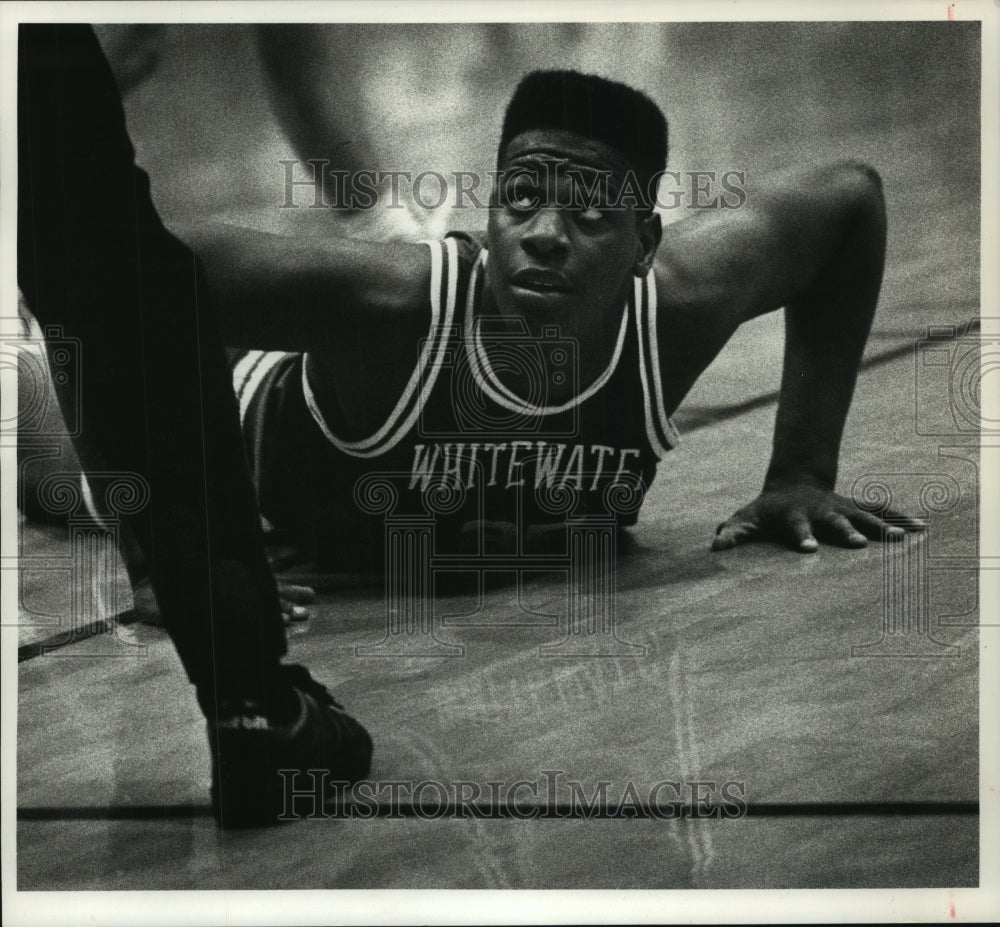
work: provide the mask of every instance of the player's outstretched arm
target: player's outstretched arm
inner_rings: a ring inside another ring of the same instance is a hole
[[[431,264],[426,245],[401,242],[382,243],[332,237],[328,239],[293,238],[222,223],[205,223],[175,228],[175,233],[191,245],[205,268],[206,285],[225,343],[233,347],[293,351],[318,350],[350,336],[362,324],[366,327],[384,324],[388,330],[422,322],[417,316],[426,306]]]
[[[753,539],[776,539],[806,553],[817,549],[819,540],[847,546],[863,546],[869,538],[883,537],[883,522],[834,492],[841,438],[878,297],[885,255],[886,219],[880,179],[874,170],[855,161],[801,169],[776,176],[757,187],[748,184],[745,208],[700,216],[666,228],[659,257],[663,291],[670,300],[660,322],[661,362],[675,394],[664,397],[675,405],[741,322],[784,306],[786,329],[785,356],[772,456],[761,495],[720,525],[712,548],[719,551]],[[886,526],[886,536],[893,540],[903,535],[903,528]]]

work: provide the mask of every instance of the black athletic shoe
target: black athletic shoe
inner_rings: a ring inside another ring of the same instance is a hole
[[[286,779],[291,774],[279,775],[279,770],[301,771],[299,790],[322,778],[320,773],[310,778],[308,770],[327,771],[327,795],[334,793],[330,783],[354,783],[368,774],[373,746],[368,732],[300,665],[281,666],[281,674],[293,689],[301,707],[297,718],[284,726],[269,720],[257,701],[245,699],[221,703],[216,721],[209,720],[208,735],[212,758],[212,810],[217,823],[223,829],[269,826],[294,818],[293,808],[286,806]],[[313,808],[303,808],[303,816],[313,813]],[[322,808],[317,800],[315,811],[322,814]]]

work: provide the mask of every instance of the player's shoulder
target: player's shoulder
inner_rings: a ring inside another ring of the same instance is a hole
[[[426,239],[419,244],[422,249],[419,261],[419,271],[410,277],[412,285],[407,287],[407,295],[397,306],[397,310],[411,314],[415,311],[422,316],[429,304],[437,304],[444,309],[446,303],[463,300],[469,284],[473,269],[485,247],[485,233],[462,231],[450,231],[439,239]]]
[[[473,266],[484,246],[485,234],[454,230],[438,239],[425,239],[418,242],[383,242],[368,245],[368,251],[359,262],[369,287],[366,301],[370,309],[379,310],[397,316],[424,316],[436,289],[454,293],[463,293]]]

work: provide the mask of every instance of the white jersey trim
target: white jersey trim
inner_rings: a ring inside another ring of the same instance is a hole
[[[445,238],[443,250],[441,241],[421,241],[429,247],[431,254],[431,274],[430,289],[431,319],[429,332],[413,372],[399,400],[384,424],[372,436],[356,441],[345,441],[333,433],[323,416],[309,382],[307,370],[308,354],[304,358],[302,368],[302,384],[305,401],[314,420],[325,436],[336,448],[346,454],[361,458],[369,458],[382,455],[390,450],[409,432],[425,405],[441,369],[454,316],[458,278],[458,261],[457,244],[453,238]],[[446,279],[444,317],[442,322],[442,277]]]
[[[484,248],[473,268],[468,291],[465,325],[465,342],[471,368],[475,382],[492,400],[509,411],[521,414],[540,415],[550,415],[565,412],[579,405],[597,393],[610,379],[617,368],[623,349],[628,326],[628,304],[624,310],[616,346],[609,366],[587,389],[561,405],[555,406],[541,406],[530,403],[515,394],[502,383],[491,368],[485,348],[482,342],[481,325],[474,320],[474,304],[477,284],[480,268],[485,266],[488,255]]]
[[[257,350],[248,350],[240,359],[233,368],[232,374],[234,391],[239,398],[245,385],[248,376],[254,366],[264,352]]]
[[[676,427],[666,411],[663,396],[662,380],[657,331],[657,292],[655,275],[652,271],[645,277],[647,294],[647,314],[649,337],[650,358],[653,383],[653,405],[658,417],[661,430],[669,450],[676,447],[680,439]]]
[[[635,319],[639,350],[639,365],[647,438],[654,455],[660,459],[678,443],[679,437],[675,427],[666,414],[662,399],[662,384],[655,327],[656,293],[655,283],[650,273],[645,279],[635,277],[634,286]],[[643,313],[643,304],[647,307]]]
[[[643,405],[647,439],[654,454],[659,460],[666,454],[667,450],[659,439],[654,425],[649,380],[646,368],[646,354],[645,341],[642,322],[641,304],[643,291],[642,281],[637,278],[634,282],[634,309],[639,351],[638,363],[643,394]]]
[[[287,352],[274,351],[276,352],[250,351],[235,365],[233,372],[234,386],[239,405],[240,424],[245,422],[248,411],[256,393],[267,375],[279,361],[289,356]]]

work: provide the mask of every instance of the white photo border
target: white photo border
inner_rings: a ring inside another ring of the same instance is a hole
[[[2,868],[4,920],[10,925],[95,923],[108,925],[398,923],[732,923],[948,921],[992,921],[1000,917],[1000,725],[1000,626],[980,626],[980,888],[887,890],[465,891],[339,890],[335,891],[25,892],[16,891],[17,671],[17,626],[2,626]],[[1000,183],[997,168],[1000,163],[1000,6],[990,0],[884,0],[880,3],[770,0],[701,3],[575,0],[513,0],[509,2],[397,1],[268,3],[223,0],[216,2],[3,3],[0,7],[0,110],[2,118],[0,207],[2,211],[0,246],[0,317],[16,316],[15,230],[16,198],[16,101],[17,23],[23,21],[140,22],[318,22],[675,21],[978,20],[982,22],[981,281],[983,315],[1000,316]],[[0,553],[6,562],[17,555],[16,468],[5,456],[0,467],[3,533]],[[984,472],[981,499],[981,543],[995,548],[1000,512],[1000,479]],[[981,615],[1000,615],[1000,571],[981,571]],[[4,371],[0,415],[7,421],[16,414],[16,379]],[[17,583],[2,583],[2,614],[17,613]]]

